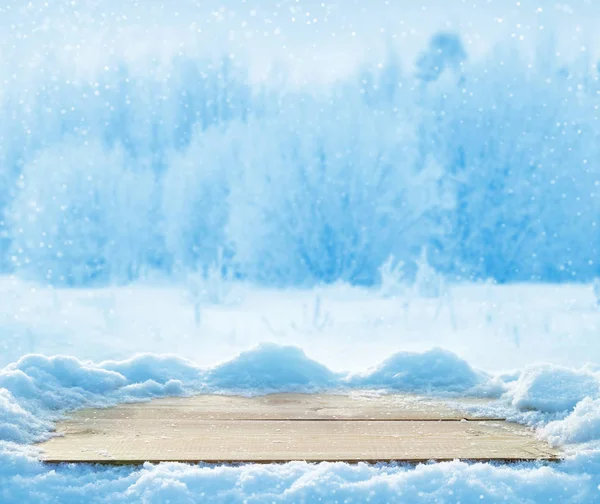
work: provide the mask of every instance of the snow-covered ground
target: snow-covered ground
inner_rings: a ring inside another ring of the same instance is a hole
[[[271,291],[244,285],[219,285],[219,303],[211,303],[188,285],[137,284],[133,286],[91,290],[43,288],[12,277],[1,278],[0,342],[4,369],[0,371],[0,496],[2,502],[331,502],[600,502],[600,341],[597,336],[600,313],[592,285],[467,285],[450,287],[441,298],[425,298],[409,289],[396,295],[340,285],[309,290]],[[509,466],[455,462],[414,467],[292,463],[284,465],[203,466],[168,464],[115,468],[66,465],[48,468],[36,461],[31,442],[48,437],[54,420],[75,408],[197,392],[259,394],[274,391],[353,390],[358,389],[396,390],[441,396],[450,401],[459,396],[485,396],[496,400],[489,408],[535,428],[538,436],[564,448],[569,457],[560,464],[529,464]]]
[[[538,0],[171,0],[2,0],[0,10],[0,503],[381,502],[600,502],[600,285],[597,261],[597,219],[599,212],[600,0],[545,2]],[[199,392],[261,394],[277,390],[356,390],[360,389],[406,391],[452,399],[469,395],[489,397],[494,412],[531,426],[541,438],[563,447],[568,456],[562,463],[501,466],[457,462],[416,466],[323,464],[214,466],[167,464],[139,467],[43,466],[31,444],[52,434],[53,422],[75,408]],[[301,290],[264,287],[330,284],[339,279],[365,288],[340,284]],[[445,284],[489,278],[511,285]],[[238,277],[255,284],[229,283]]]
[[[14,277],[0,277],[1,312],[0,365],[6,365],[29,353],[64,354],[87,360],[126,359],[137,353],[167,353],[185,356],[200,365],[210,365],[227,359],[259,343],[268,342],[302,347],[309,356],[336,371],[359,371],[375,365],[396,351],[422,351],[439,346],[455,353],[475,367],[495,372],[521,369],[534,362],[545,362],[579,368],[591,361],[598,361],[600,310],[591,285],[551,285],[527,284],[500,286],[489,284],[452,286],[441,298],[422,297],[411,289],[385,296],[377,289],[364,289],[342,285],[306,290],[268,290],[233,284],[210,288],[217,293],[210,296],[197,295],[189,284],[158,283],[99,289],[58,289],[25,282]],[[202,297],[219,299],[219,303],[203,301]]]

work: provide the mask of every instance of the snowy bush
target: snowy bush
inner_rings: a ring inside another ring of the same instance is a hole
[[[189,269],[202,269],[216,260],[226,244],[225,230],[229,213],[228,197],[232,163],[231,159],[234,147],[227,141],[228,137],[216,128],[206,132],[197,131],[187,151],[172,154],[169,164],[169,168],[164,177],[163,207],[165,236],[167,247],[174,259],[176,266]]]
[[[312,302],[303,304],[302,311],[302,319],[298,322],[292,322],[291,325],[293,329],[309,334],[317,332],[322,332],[333,324],[333,320],[331,312],[323,308],[323,300],[322,295],[318,290],[315,294]],[[269,326],[268,321],[266,321]]]
[[[426,117],[425,135],[433,150],[440,153],[456,191],[456,211],[453,216],[453,231],[446,242],[446,252],[455,264],[466,265],[469,277],[494,278],[498,281],[542,279],[556,281],[589,277],[596,272],[594,248],[589,239],[590,233],[595,233],[596,219],[599,210],[598,185],[600,166],[597,162],[599,130],[593,118],[598,102],[596,91],[582,84],[590,81],[584,70],[565,74],[558,64],[554,55],[544,56],[544,47],[540,47],[534,64],[527,64],[514,48],[498,48],[482,61],[464,67],[464,81],[459,86],[453,82],[429,87],[425,96],[426,108],[433,113]]]
[[[393,255],[390,255],[387,260],[383,263],[379,269],[380,279],[380,294],[384,297],[391,297],[396,296],[405,292],[407,287],[404,269],[405,262],[401,261],[397,261]]]
[[[217,259],[218,249],[236,274],[260,283],[290,285],[341,282],[372,285],[381,279],[380,267],[391,254],[404,263],[411,277],[419,250],[429,245],[436,270],[451,278],[509,281],[590,281],[598,275],[595,237],[600,206],[600,129],[595,116],[600,100],[597,76],[584,59],[558,62],[551,43],[540,44],[533,58],[525,60],[516,46],[501,46],[470,60],[459,34],[438,33],[426,44],[415,62],[416,72],[405,73],[399,55],[391,51],[381,65],[360,65],[355,73],[323,86],[291,87],[275,78],[251,86],[246,71],[229,57],[206,60],[178,56],[167,62],[135,65],[119,60],[89,78],[77,77],[48,55],[52,72],[42,72],[26,84],[27,92],[13,83],[4,83],[0,106],[0,271],[13,270],[56,283],[126,282],[153,268],[168,274],[206,269]]]
[[[596,307],[600,307],[600,278],[596,278],[593,280],[592,287]]]
[[[437,33],[430,40],[427,50],[422,53],[418,59],[416,64],[417,68],[417,77],[424,82],[436,81],[447,68],[457,73],[463,61],[468,58],[459,35],[452,33]]]
[[[196,325],[200,325],[202,306],[206,304],[225,304],[233,301],[234,284],[233,281],[233,272],[225,263],[222,250],[219,249],[216,261],[205,267],[187,273],[186,284],[189,298],[193,305],[194,309],[194,317]]]
[[[439,298],[445,295],[446,287],[444,277],[431,266],[428,259],[427,249],[425,246],[421,252],[420,256],[417,260],[417,269],[413,286],[413,291],[416,296],[424,298]]]
[[[146,262],[155,245],[156,225],[152,219],[153,212],[154,178],[151,172],[138,168],[129,168],[126,158],[121,149],[105,150],[98,143],[74,142],[43,150],[34,160],[25,165],[18,184],[18,193],[10,208],[9,221],[12,233],[12,258],[16,269],[28,272],[55,284],[78,285],[111,279],[122,281],[136,278],[140,267]]]
[[[334,97],[327,101],[305,100],[300,108],[295,101],[282,104],[280,113],[269,120],[250,122],[242,135],[230,140],[239,148],[237,165],[241,168],[240,181],[232,185],[229,235],[244,273],[256,280],[271,283],[303,283],[345,281],[356,283],[374,283],[377,279],[379,267],[390,254],[410,258],[412,248],[436,232],[430,218],[445,202],[438,182],[441,174],[431,159],[423,163],[419,156],[415,129],[407,118],[399,117],[392,111],[373,110],[360,101],[360,92],[350,92],[339,98]]]

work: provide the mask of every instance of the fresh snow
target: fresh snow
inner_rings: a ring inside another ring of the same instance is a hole
[[[541,428],[540,435],[555,445],[564,445],[570,443],[587,443],[596,441],[600,441],[600,400],[596,398],[586,397],[577,404],[574,409],[564,420],[554,421]]]
[[[2,424],[6,433],[3,440],[19,442],[30,442],[47,436],[51,420],[68,411],[86,406],[108,406],[121,402],[142,400],[162,396],[184,395],[194,393],[234,393],[248,395],[283,392],[349,391],[355,389],[369,389],[447,394],[453,391],[476,395],[479,391],[476,387],[490,379],[487,375],[473,370],[468,364],[451,353],[437,349],[421,354],[399,352],[380,366],[359,375],[336,373],[308,358],[298,347],[284,347],[268,343],[242,353],[231,360],[208,368],[201,368],[182,358],[145,354],[123,361],[108,361],[97,364],[80,361],[72,357],[29,355],[5,367],[0,373],[0,390],[2,394]]]
[[[588,397],[598,397],[600,390],[600,383],[598,379],[598,375],[586,370],[573,370],[558,366],[542,365],[544,366],[534,366],[525,370],[518,380],[512,395],[512,402],[515,407],[522,410],[536,410],[544,412],[555,412],[571,410],[581,401]]]
[[[370,466],[365,464],[351,465],[336,463],[309,464],[298,462],[279,465],[251,465],[229,466],[188,465],[168,463],[157,465],[146,464],[140,468],[112,468],[88,466],[64,465],[49,470],[28,458],[24,452],[9,446],[0,456],[0,466],[3,478],[0,482],[0,493],[6,502],[38,504],[50,502],[73,503],[110,503],[181,504],[204,503],[302,503],[327,502],[350,503],[459,503],[499,502],[512,504],[548,502],[563,503],[592,503],[600,500],[600,460],[595,456],[583,456],[556,466],[535,465],[497,466],[490,464],[469,464],[458,462],[419,465],[415,468],[391,465]]]
[[[453,286],[445,298],[424,298],[409,291],[390,297],[381,295],[378,289],[363,289],[342,284],[312,289],[268,289],[225,283],[222,289],[228,293],[223,302],[196,301],[189,286],[160,281],[99,289],[56,289],[8,276],[0,278],[0,329],[0,365],[7,365],[30,353],[49,355],[66,354],[86,361],[125,360],[138,353],[172,354],[183,356],[204,367],[224,361],[252,346],[265,342],[302,347],[309,356],[333,370],[361,372],[379,364],[398,351],[422,352],[436,346],[452,351],[480,370],[506,372],[536,363],[550,363],[578,369],[593,361],[598,353],[598,331],[600,327],[600,311],[591,285],[555,285],[517,284],[513,285],[469,284]]]
[[[600,164],[599,1],[301,0],[138,1],[0,0],[0,503],[381,502],[530,502],[600,503],[600,289],[598,247]],[[44,466],[30,443],[51,436],[54,422],[74,409],[198,393],[262,394],[277,391],[357,390],[415,392],[464,405],[464,396],[488,397],[492,402],[468,407],[530,425],[537,436],[563,448],[569,457],[561,463],[508,466],[456,462],[415,466],[322,464],[216,466],[168,464],[112,468],[81,465]]]
[[[53,346],[80,357],[29,353],[0,369],[0,494],[5,502],[200,502],[313,502],[320,499],[344,502],[498,502],[589,502],[600,501],[600,372],[581,355],[561,353],[543,345],[567,337],[575,349],[599,348],[590,328],[598,320],[589,286],[523,287],[466,286],[453,289],[453,306],[436,307],[437,300],[380,296],[379,292],[341,286],[315,290],[278,292],[269,296],[267,291],[237,286],[243,297],[227,305],[203,305],[200,325],[194,322],[194,307],[183,290],[172,287],[128,287],[91,291],[73,289],[44,291],[8,277],[2,281],[18,300],[26,300],[27,315],[4,316],[2,329],[7,336],[13,331],[31,335],[29,350],[46,353]],[[531,426],[539,437],[565,450],[569,457],[562,463],[507,466],[454,462],[413,467],[392,465],[303,464],[224,466],[168,464],[113,468],[80,465],[44,466],[35,460],[35,449],[27,446],[52,434],[53,422],[78,408],[147,400],[156,397],[202,393],[232,393],[250,395],[287,391],[349,391],[356,390],[415,392],[451,402],[466,395],[492,399],[491,406],[469,406],[482,413],[496,413]],[[490,334],[490,345],[497,344],[496,365],[485,368],[470,345],[477,330]],[[379,362],[373,361],[383,349],[348,363],[344,356],[354,345],[366,353],[373,334],[382,335],[388,352]],[[196,339],[221,345],[219,351],[196,360]],[[579,318],[578,338],[562,335],[559,321],[573,320]],[[457,326],[440,331],[439,318],[452,308]],[[210,333],[227,320],[239,336],[223,340],[220,332]],[[177,346],[187,340],[192,351],[164,353],[171,335]],[[117,345],[101,344],[103,331],[112,331],[123,338]],[[125,311],[143,303],[153,309],[138,309],[134,317],[124,317]],[[513,297],[531,310],[510,312]],[[325,325],[315,325],[316,298],[322,311],[316,318],[328,320]],[[146,349],[162,353],[139,353],[123,360],[120,355]],[[89,359],[89,344],[104,360]],[[413,316],[421,319],[418,342]],[[54,309],[42,309],[47,298],[53,299]],[[541,354],[554,363],[539,364]],[[571,298],[558,309],[558,299]],[[523,347],[533,349],[529,355],[523,355]],[[527,363],[516,369],[512,363]]]
[[[423,392],[434,390],[469,392],[473,393],[476,386],[486,382],[488,377],[483,373],[473,370],[468,363],[449,352],[439,349],[435,349],[420,354],[405,352],[400,352],[390,357],[372,370],[354,375],[348,378],[348,383],[359,388],[365,388],[380,387],[386,389],[401,390],[411,392]]]
[[[0,494],[5,502],[106,502],[244,502],[310,502],[335,496],[341,502],[376,502],[405,501],[436,502],[509,501],[594,502],[600,495],[600,462],[595,448],[600,440],[600,373],[590,363],[600,345],[596,337],[600,318],[591,286],[469,285],[452,287],[450,297],[429,299],[408,293],[394,296],[343,285],[307,290],[270,291],[243,285],[227,285],[228,302],[195,304],[188,287],[159,283],[91,290],[42,287],[8,276],[0,280],[5,310],[0,314],[4,367],[0,372]],[[439,396],[449,401],[466,395],[485,396],[496,401],[486,409],[532,426],[540,437],[565,448],[574,457],[552,466],[531,464],[509,467],[458,462],[417,467],[348,465],[340,464],[222,467],[167,464],[137,468],[98,468],[86,466],[45,467],[35,460],[35,452],[25,445],[51,435],[52,422],[78,408],[202,392],[252,395],[280,391],[348,391],[359,389],[410,392]]]
[[[589,428],[591,422],[594,433],[597,415],[595,398],[600,399],[600,374],[566,369],[560,366],[533,366],[525,369],[515,381],[513,376],[494,375],[475,370],[465,361],[445,350],[435,349],[421,353],[401,352],[395,354],[379,365],[360,373],[333,372],[323,365],[308,358],[300,348],[266,343],[244,352],[228,361],[205,368],[178,357],[143,354],[125,361],[83,362],[72,357],[28,355],[0,371],[0,398],[3,441],[28,443],[48,437],[52,421],[72,410],[88,406],[102,407],[124,402],[146,400],[156,397],[208,393],[252,395],[280,392],[307,392],[373,390],[380,392],[406,392],[440,397],[449,401],[464,396],[496,399],[489,407],[511,412],[523,421],[538,426],[550,421],[540,432],[552,433],[553,440],[563,424],[556,420],[558,414],[563,413],[565,425],[579,424],[584,433],[569,430],[571,437],[565,441],[595,439]]]

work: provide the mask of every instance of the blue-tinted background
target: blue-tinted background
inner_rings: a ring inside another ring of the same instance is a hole
[[[56,285],[116,285],[151,275],[172,277],[217,266],[228,274],[262,284],[291,286],[344,281],[356,284],[374,284],[385,260],[403,261],[408,276],[423,257],[451,279],[513,281],[588,281],[598,275],[600,152],[598,39],[592,22],[599,6],[581,0],[563,4],[527,1],[453,2],[383,2],[245,1],[160,3],[159,1],[5,2],[0,7],[0,270]]]

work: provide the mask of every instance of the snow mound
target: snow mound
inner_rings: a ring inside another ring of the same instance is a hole
[[[51,423],[38,418],[33,414],[20,406],[12,394],[7,389],[0,389],[0,440],[24,443],[31,441],[30,436],[31,431],[38,432],[50,431],[52,427]]]
[[[202,377],[202,372],[199,367],[188,361],[179,357],[168,355],[142,354],[128,360],[120,361],[106,361],[100,364],[101,369],[117,372],[122,376],[130,383],[141,383],[150,381],[162,384],[175,380],[187,383],[193,383],[199,381]]]
[[[598,501],[598,473],[589,474],[581,461],[551,467],[532,465],[497,466],[490,464],[469,464],[457,461],[437,464],[424,464],[415,466],[330,463],[312,464],[297,462],[279,465],[248,464],[236,466],[191,465],[170,463],[156,465],[146,464],[140,468],[104,468],[82,465],[61,465],[48,472],[24,453],[14,451],[0,456],[0,487],[4,503],[70,502],[111,503],[173,503],[190,504],[203,502],[220,503],[272,503],[276,504],[325,502],[354,503],[420,503],[531,502],[590,503]]]
[[[481,386],[489,380],[488,375],[474,370],[468,363],[452,353],[441,349],[437,348],[423,353],[401,352],[394,355],[384,361],[378,366],[362,374],[353,375],[348,378],[348,382],[352,387],[381,388],[394,390],[428,392],[433,391],[463,392]]]
[[[559,420],[551,422],[541,429],[540,434],[554,445],[563,445],[569,443],[583,443],[600,439],[600,399],[585,398],[576,405],[572,413],[563,420]]]
[[[512,399],[512,405],[520,410],[535,410],[550,413],[572,410],[578,403],[587,397],[596,398],[600,392],[600,381],[596,375],[586,370],[575,370],[553,365],[538,365],[526,369],[517,380],[511,393]]]
[[[528,464],[499,467],[487,464],[446,463],[413,467],[398,465],[307,464],[220,466],[172,464],[146,465],[140,468],[103,468],[86,465],[60,465],[50,470],[36,460],[34,448],[23,445],[48,436],[54,420],[70,409],[199,392],[238,392],[256,394],[278,391],[307,391],[377,387],[392,390],[444,393],[450,392],[471,394],[482,390],[511,390],[504,405],[520,415],[535,415],[543,420],[538,434],[556,444],[588,442],[600,439],[600,401],[596,371],[591,369],[575,370],[541,365],[519,374],[491,376],[476,370],[454,354],[437,348],[421,354],[404,352],[393,355],[378,366],[362,374],[346,375],[336,373],[307,357],[300,348],[263,344],[206,370],[178,357],[145,354],[123,361],[95,364],[68,357],[27,356],[0,371],[0,494],[3,502],[51,502],[58,496],[65,502],[282,502],[311,502],[336,500],[346,502],[441,502],[520,501],[593,502],[598,498],[600,459],[573,458],[555,466]],[[515,407],[540,411],[517,413]],[[549,413],[575,407],[572,413]]]
[[[253,391],[257,393],[262,393],[276,391],[312,391],[327,388],[340,387],[340,376],[333,372],[323,365],[308,358],[302,350],[296,347],[288,346],[283,346],[267,343],[240,354],[232,360],[218,365],[207,372],[205,379],[205,385],[212,389],[228,389],[234,391]]]
[[[376,389],[440,395],[475,394],[499,397],[508,389],[503,407],[519,421],[540,427],[540,434],[556,444],[600,440],[600,381],[596,372],[588,368],[576,370],[546,365],[529,368],[520,374],[491,376],[476,370],[453,353],[438,348],[422,353],[401,352],[393,355],[374,368],[363,373],[349,375],[335,372],[308,357],[299,347],[262,344],[239,355],[228,361],[209,368],[200,368],[190,361],[172,356],[144,354],[122,361],[106,361],[99,364],[80,361],[73,357],[28,355],[0,371],[0,442],[30,443],[48,436],[52,428],[52,422],[71,410],[87,407],[101,407],[165,396],[178,396],[196,393],[232,393],[255,395],[276,392],[311,392],[331,390]]]
[[[490,382],[487,375],[473,370],[467,363],[451,353],[438,349],[423,353],[400,353],[393,356],[374,369],[360,375],[347,375],[333,372],[325,366],[307,357],[301,348],[271,344],[262,344],[214,367],[203,369],[191,362],[178,357],[144,354],[122,361],[106,361],[99,364],[79,361],[75,357],[28,355],[0,371],[0,440],[27,443],[47,437],[54,421],[68,411],[86,407],[105,407],[121,402],[145,400],[156,397],[182,395],[200,392],[209,393],[237,393],[252,395],[276,392],[312,392],[316,391],[361,388],[374,388],[409,391],[461,392],[473,390]]]
[[[183,395],[197,387],[203,371],[183,359],[161,356],[141,355],[122,362],[106,362],[98,365],[63,356],[48,357],[40,355],[28,355],[0,371],[0,440],[24,443],[32,442],[47,436],[52,426],[51,421],[59,417],[67,411],[89,406],[99,407],[112,405],[121,402],[141,400],[168,395]],[[185,378],[186,384],[181,380],[172,378]]]
[[[76,402],[79,400],[78,393],[107,394],[127,384],[126,378],[120,374],[109,370],[101,369],[96,366],[83,363],[75,358],[62,356],[50,357],[39,355],[28,355],[19,360],[16,364],[7,366],[7,373],[0,376],[0,386],[4,387],[13,385],[10,389],[14,395],[42,401],[47,408],[54,409],[64,407],[65,397],[59,392],[66,389],[71,389],[75,394],[74,398]]]

